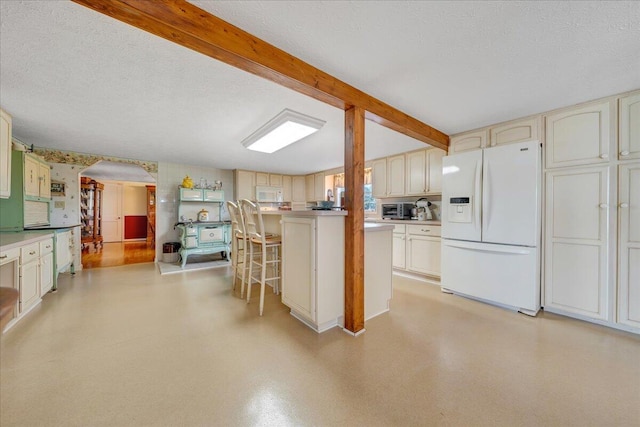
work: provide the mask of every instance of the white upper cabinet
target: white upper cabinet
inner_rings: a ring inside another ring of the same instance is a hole
[[[279,174],[272,174],[264,172],[255,172],[255,185],[260,186],[276,186],[280,187],[284,184],[282,180],[283,176]]]
[[[619,226],[619,238],[618,255],[619,263],[618,282],[618,322],[635,327],[640,327],[640,163],[620,165],[619,182],[619,199],[618,204]]]
[[[277,174],[269,174],[269,185],[272,186],[282,187],[283,185],[283,175]]]
[[[312,174],[305,176],[305,195],[306,201],[311,202],[316,201],[315,196],[315,176]]]
[[[269,186],[269,173],[257,172],[255,174],[255,185],[258,186]]]
[[[38,197],[40,189],[39,176],[39,162],[31,156],[27,155],[24,158],[24,191],[26,196]]]
[[[306,201],[305,190],[305,176],[292,176],[292,202],[296,202],[298,203]]]
[[[442,159],[445,153],[442,149],[430,149],[407,153],[405,166],[406,172],[406,191],[405,195],[409,196],[416,195],[421,195],[441,192],[442,172]]]
[[[414,152],[406,154],[406,195],[418,195],[425,194],[428,189],[428,177],[429,177],[427,165],[427,155],[426,150],[422,150]]]
[[[487,147],[488,135],[488,131],[484,128],[483,130],[466,133],[451,138],[450,143],[450,153],[456,153],[480,149]]]
[[[314,180],[314,186],[315,200],[318,201],[326,200],[325,185],[325,177],[323,172],[315,173]]]
[[[39,196],[41,197],[51,199],[51,169],[49,165],[45,163],[39,163]]]
[[[427,150],[428,179],[427,189],[428,193],[442,193],[442,158],[446,155],[446,151],[436,148]]]
[[[286,202],[291,202],[292,200],[292,177],[288,175],[283,175],[282,178],[282,183],[281,183],[283,195],[283,201]]]
[[[402,196],[405,194],[405,154],[391,157],[387,157],[387,193],[389,197]]]
[[[550,168],[601,163],[607,163],[612,155],[611,143],[613,139],[612,133],[614,129],[611,118],[613,109],[613,101],[607,100],[579,107],[564,110],[546,116],[546,167]]]
[[[10,198],[11,182],[11,163],[12,141],[12,119],[10,115],[0,108],[0,198]]]
[[[241,199],[255,200],[255,190],[254,188],[256,184],[256,173],[251,171],[236,170],[235,175],[235,196],[235,200],[243,200]]]
[[[382,158],[384,159],[379,159],[372,162],[372,194],[374,198],[383,198],[388,197],[387,192],[387,158]]]
[[[619,99],[619,156],[620,160],[635,159],[640,158],[640,92]]]
[[[540,117],[537,116],[532,118],[511,122],[500,126],[494,127],[490,129],[490,142],[489,146],[493,147],[501,145],[540,139]]]

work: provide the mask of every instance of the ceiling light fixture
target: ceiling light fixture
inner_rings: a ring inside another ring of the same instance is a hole
[[[318,131],[326,122],[288,109],[285,109],[251,135],[242,141],[243,146],[251,150],[267,153],[272,153],[304,138]]]

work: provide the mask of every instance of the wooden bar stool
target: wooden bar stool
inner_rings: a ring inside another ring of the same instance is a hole
[[[248,260],[249,268],[249,272],[247,280],[247,303],[250,303],[251,291],[251,285],[254,283],[260,283],[260,302],[259,311],[261,317],[263,313],[265,288],[267,282],[271,282],[274,293],[279,294],[280,269],[280,258],[281,236],[265,232],[262,215],[259,204],[246,200],[242,200],[241,205],[245,226],[245,231],[248,238],[249,255]]]
[[[238,277],[241,281],[241,298],[244,298],[244,286],[246,278],[247,264],[247,250],[246,252],[248,238],[245,229],[242,211],[238,204],[231,201],[227,201],[227,206],[231,220],[232,252],[231,258],[233,274],[233,289],[235,289]]]

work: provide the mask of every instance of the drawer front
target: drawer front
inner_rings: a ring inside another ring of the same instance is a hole
[[[393,233],[404,234],[406,231],[406,225],[402,224],[395,224],[394,227]]]
[[[39,258],[40,254],[40,242],[36,242],[31,244],[21,247],[21,264],[26,264],[31,261]]]
[[[432,236],[441,237],[441,226],[437,225],[407,225],[407,233],[410,234],[420,235],[427,236]]]
[[[20,248],[11,248],[13,249],[5,250],[0,250],[0,265],[20,257]]]
[[[40,242],[40,246],[39,247],[41,256],[42,255],[43,255],[53,252],[53,239],[51,238]]]

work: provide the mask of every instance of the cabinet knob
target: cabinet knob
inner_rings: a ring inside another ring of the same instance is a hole
[[[608,154],[604,153],[600,155],[600,158],[603,159],[607,159],[609,157]]]
[[[605,203],[601,203],[599,206],[599,207],[605,209],[603,208],[608,208],[608,205]]]
[[[629,206],[629,204],[627,203],[621,203],[619,206],[622,208],[628,208]]]
[[[629,155],[629,151],[623,151],[619,153],[621,154],[619,155],[623,156],[627,156]]]

